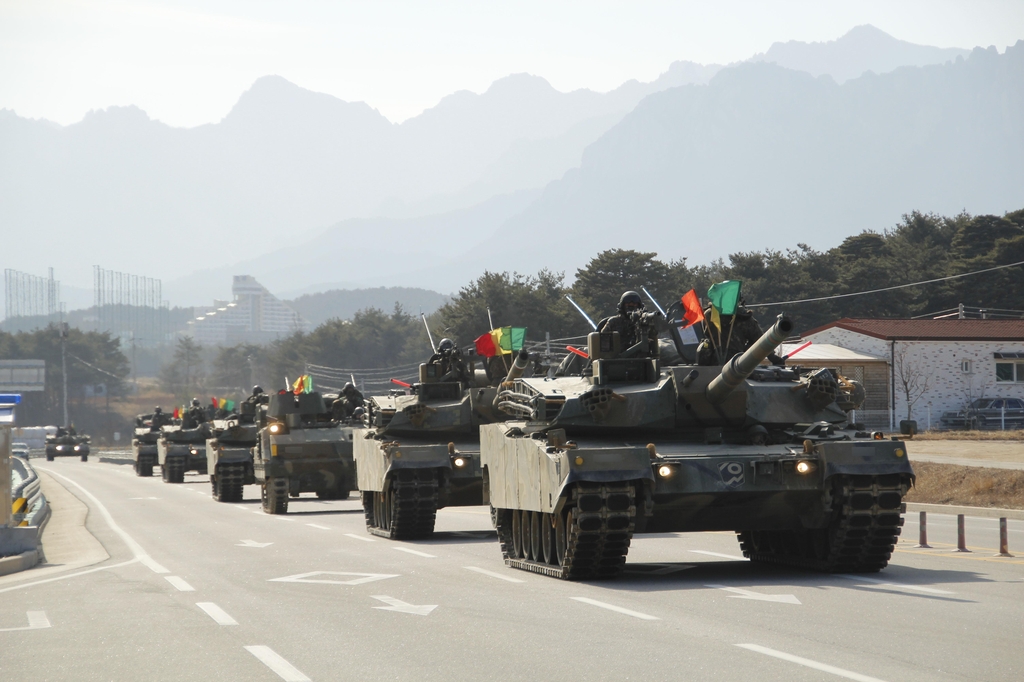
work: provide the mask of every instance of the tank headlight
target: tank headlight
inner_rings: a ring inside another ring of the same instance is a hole
[[[279,434],[282,430],[282,426],[276,423],[270,425],[268,429],[271,434]]]
[[[62,451],[64,448],[64,446],[60,445],[59,445],[55,448],[59,451]]]
[[[77,452],[78,451],[80,451],[80,446],[76,445],[73,449]]]
[[[190,454],[194,455],[198,454],[198,451],[194,448],[190,449]]]
[[[453,462],[455,466],[460,468],[464,466],[465,466],[466,462],[464,458],[460,457],[455,457],[457,458],[454,458]]]
[[[807,474],[813,472],[816,468],[815,463],[807,461],[798,461],[795,468],[797,473],[802,474]]]
[[[676,472],[675,467],[668,465],[662,465],[657,468],[657,472],[660,477],[665,478],[671,478]]]

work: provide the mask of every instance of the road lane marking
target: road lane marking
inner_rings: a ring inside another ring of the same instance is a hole
[[[121,567],[139,562],[139,559],[136,557],[121,563],[89,569],[81,572],[69,574],[41,580],[12,586],[0,589],[0,593],[6,592],[47,583],[53,582],[105,570]]]
[[[396,574],[382,574],[345,572],[315,571],[306,573],[267,580],[272,582],[309,583],[324,584],[347,585],[353,586],[400,576]],[[357,578],[348,580],[326,579],[317,579],[312,576],[358,576]]]
[[[29,625],[26,627],[20,627],[0,629],[1,632],[23,631],[50,628],[51,624],[44,611],[28,611],[26,613]]]
[[[372,538],[350,533],[345,533],[344,535],[351,538],[367,542],[375,542]]]
[[[427,558],[436,558],[436,555],[429,554],[427,553],[412,549],[403,547],[393,547],[393,549],[415,555]]]
[[[132,498],[127,498],[130,500],[158,500],[162,498],[152,497],[134,497]]]
[[[305,525],[315,528],[323,530],[333,530],[329,527],[313,523],[308,523]]]
[[[294,519],[288,518],[284,516],[277,515],[275,517],[277,520],[289,522],[293,522],[296,520]]]
[[[754,644],[736,644],[735,646],[797,664],[858,682],[885,682],[877,678],[868,676],[790,654]]]
[[[220,625],[239,625],[236,621],[215,603],[209,602],[200,602],[195,604],[210,616],[214,621]]]
[[[798,598],[791,594],[778,594],[768,595],[755,592],[748,590],[716,584],[709,584],[705,586],[707,587],[735,593],[729,598],[738,598],[773,602],[795,604],[801,604]]]
[[[582,597],[571,597],[572,600],[588,604],[633,617],[645,620],[659,620],[659,618],[654,616],[612,605],[604,602]]]
[[[245,649],[263,663],[286,682],[312,682],[309,678],[293,666],[286,660],[267,646],[261,645],[244,646]]]
[[[933,588],[902,583],[898,583],[869,577],[854,575],[839,574],[838,577],[850,580],[869,583],[873,585],[864,585],[861,587],[872,587],[876,585],[880,587],[891,587],[938,595],[953,595],[955,592]]]
[[[184,592],[195,591],[193,587],[183,579],[177,576],[165,576],[166,580],[177,589]]]
[[[735,560],[745,561],[745,557],[733,555],[709,551],[699,550],[689,550],[690,552],[695,553],[711,556]]]
[[[425,616],[429,615],[433,610],[437,608],[437,605],[413,605],[389,596],[383,595],[374,595],[371,597],[387,604],[389,606],[377,607],[371,607],[377,610],[384,610]]]
[[[516,583],[521,583],[525,582],[524,580],[512,577],[473,566],[465,566],[466,569],[482,574],[509,582]]]
[[[263,543],[259,542],[249,539],[245,539],[235,546],[260,548],[264,548],[273,544],[273,542],[269,542]]]
[[[151,558],[131,536],[117,525],[109,511],[95,496],[75,481],[63,475],[43,467],[37,467],[40,469],[65,480],[77,487],[88,497],[93,501],[109,525],[122,539],[139,561],[156,573],[168,573],[171,572]]]

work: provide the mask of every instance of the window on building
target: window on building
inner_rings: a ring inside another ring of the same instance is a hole
[[[970,374],[972,370],[972,360],[961,360],[961,369],[962,373]]]
[[[1010,363],[1012,362],[996,362],[996,382],[1019,382],[1024,383],[1024,362]]]

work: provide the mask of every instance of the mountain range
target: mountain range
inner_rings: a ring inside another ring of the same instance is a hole
[[[226,296],[232,274],[250,274],[284,297],[337,288],[412,285],[451,293],[485,270],[554,268],[570,272],[605,247],[643,248],[701,263],[740,250],[790,247],[801,241],[826,247],[863,228],[881,229],[909,210],[995,212],[1024,205],[1020,170],[1022,49],[963,51],[912,45],[870,27],[859,27],[829,43],[778,43],[746,62],[725,66],[676,62],[653,83],[628,82],[610,92],[558,92],[541,78],[520,73],[497,81],[484,93],[457,92],[403,124],[392,124],[371,107],[304,90],[274,75],[259,79],[221,122],[190,129],[170,128],[133,107],[112,107],[65,127],[0,110],[0,222],[8,227],[2,266],[40,274],[51,264],[66,285],[88,283],[91,264],[165,279],[164,293],[175,304],[195,304]]]

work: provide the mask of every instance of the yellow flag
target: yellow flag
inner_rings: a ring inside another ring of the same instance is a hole
[[[712,305],[711,319],[711,323],[717,330],[721,331],[721,323],[720,314],[718,308]]]

